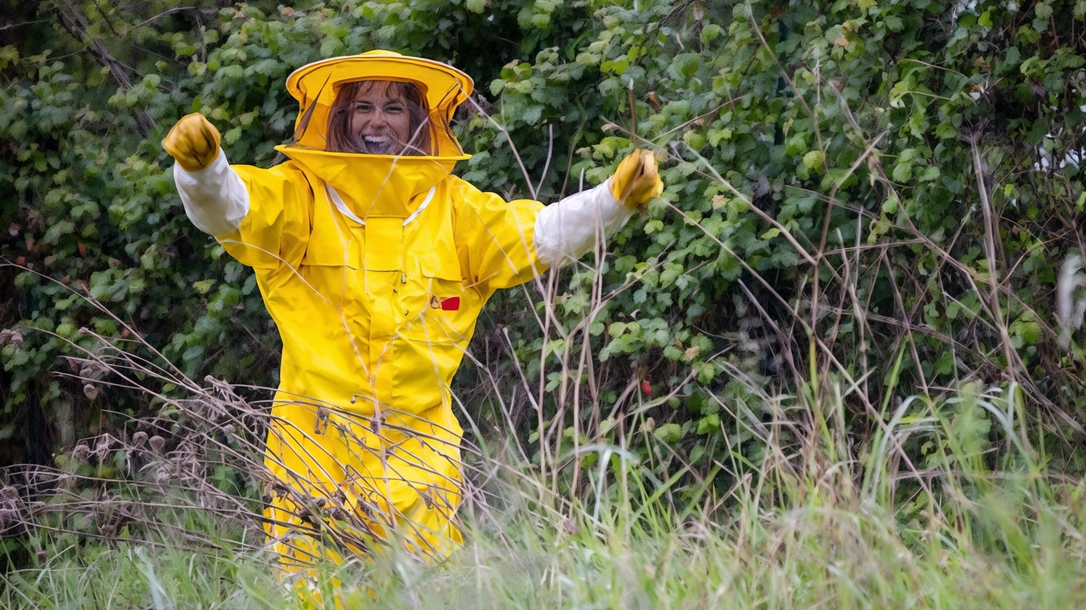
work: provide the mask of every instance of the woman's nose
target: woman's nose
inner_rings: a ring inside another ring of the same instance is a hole
[[[370,124],[376,126],[383,126],[387,124],[387,119],[383,111],[376,109],[371,113]]]

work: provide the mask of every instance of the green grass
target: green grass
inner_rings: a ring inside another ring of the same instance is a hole
[[[713,521],[702,516],[680,524],[659,513],[652,520],[623,524],[623,508],[612,506],[608,522],[555,522],[523,506],[509,508],[501,528],[472,529],[465,546],[441,565],[426,564],[392,551],[321,573],[341,580],[340,598],[347,607],[409,608],[811,608],[1077,608],[1086,605],[1083,529],[1079,523],[1083,508],[1081,482],[1059,492],[1045,482],[1021,480],[994,488],[985,498],[954,507],[959,511],[952,523],[937,519],[897,525],[894,515],[876,506],[840,505],[819,494],[810,494],[807,502],[766,512],[742,505]],[[0,606],[16,608],[254,608],[290,606],[290,590],[270,573],[267,557],[256,554],[192,553],[169,548],[129,545],[93,546],[42,562],[41,568],[9,573]]]
[[[464,507],[465,545],[444,562],[426,564],[390,548],[373,557],[319,569],[326,600],[337,595],[344,607],[409,608],[1086,608],[1086,482],[1041,465],[1053,458],[1025,442],[1012,415],[1019,407],[998,393],[980,393],[967,386],[951,399],[940,402],[912,398],[888,416],[869,447],[848,447],[831,424],[822,425],[815,409],[810,432],[787,447],[769,444],[765,460],[739,478],[731,490],[687,484],[660,488],[612,469],[586,468],[584,491],[567,503],[546,486],[550,480],[522,472],[487,482],[488,502]],[[191,510],[185,525],[216,545],[183,549],[169,544],[99,543],[38,532],[30,538],[36,567],[6,573],[0,608],[289,608],[295,601],[290,585],[276,579],[267,554],[226,541],[239,533]],[[897,448],[925,442],[925,463],[906,468]],[[509,474],[516,471],[499,460],[487,464]]]

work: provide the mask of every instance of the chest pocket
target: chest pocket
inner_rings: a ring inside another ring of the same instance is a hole
[[[479,309],[477,301],[478,297],[475,291],[466,287],[455,257],[450,260],[426,260],[420,261],[422,281],[426,289],[424,313],[422,317],[425,322],[426,332],[430,340],[439,343],[454,343],[464,346],[469,338]]]
[[[302,266],[321,267],[338,267],[361,272],[363,263],[364,223],[355,217],[334,212],[333,207],[338,203],[329,198],[316,202],[312,215],[312,230],[301,262]]]
[[[394,342],[394,358],[390,361],[395,371],[391,402],[399,408],[417,407],[423,409],[438,405],[447,399],[446,389],[459,365],[471,336],[479,309],[479,296],[475,290],[464,285],[456,259],[445,259],[438,256],[439,251],[421,253],[417,260],[417,271],[407,284],[414,284],[412,300],[419,312],[407,318],[400,329],[398,340]]]
[[[361,300],[365,279],[362,268],[362,244],[351,228],[331,226],[327,223],[314,228],[301,261],[299,272],[304,281],[299,283],[305,291],[311,291],[311,298],[314,307],[331,307],[339,313],[362,306]]]
[[[463,349],[470,338],[480,306],[478,293],[466,285],[457,252],[451,219],[435,214],[413,236],[413,242],[407,250],[412,265],[415,269],[413,275],[418,278],[421,300],[416,303],[420,315],[409,317],[403,331],[404,336],[411,341],[424,341],[437,345],[457,344]]]
[[[361,270],[361,249],[356,240],[352,239],[349,234],[341,236],[320,235],[315,232],[311,238],[301,262],[302,266],[335,267],[343,267],[353,270]]]

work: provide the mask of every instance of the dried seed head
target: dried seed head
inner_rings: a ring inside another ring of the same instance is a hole
[[[13,486],[4,486],[0,491],[0,497],[1,497],[7,500],[14,500],[18,498],[18,490]]]
[[[652,432],[655,428],[655,422],[654,418],[650,417],[643,422],[639,428],[639,432],[646,432],[644,433]]]
[[[141,447],[147,442],[148,436],[145,431],[138,431],[132,435],[132,441],[137,447]]]
[[[84,385],[83,390],[84,393],[87,398],[92,401],[96,399],[99,393],[98,388],[92,384],[89,383]]]
[[[228,424],[223,427],[223,432],[228,435],[231,435],[235,433],[236,429],[234,425],[232,424]]]
[[[86,460],[90,453],[89,447],[84,444],[80,444],[75,447],[72,452],[72,457],[77,460],[81,461]]]
[[[203,414],[206,419],[211,422],[214,423],[220,420],[223,414],[214,402],[201,400],[202,401],[197,401],[194,407],[194,411]]]
[[[563,520],[562,527],[564,532],[569,535],[573,535],[577,532],[579,528],[577,522],[572,519],[567,517]]]
[[[5,533],[11,526],[20,522],[21,520],[19,513],[16,509],[8,507],[0,507],[0,533]]]
[[[107,435],[102,435],[99,439],[94,451],[101,460],[109,450],[112,445],[112,438]]]
[[[161,454],[164,448],[165,444],[165,439],[158,435],[150,437],[149,442],[153,450],[157,453]]]
[[[11,343],[18,349],[23,343],[23,336],[17,331],[13,329],[6,329],[0,332],[0,345],[7,343]]]
[[[155,473],[155,480],[157,484],[162,485],[166,484],[168,482],[173,478],[168,468],[159,468]]]

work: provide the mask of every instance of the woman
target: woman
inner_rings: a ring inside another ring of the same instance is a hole
[[[339,557],[320,537],[339,549],[363,550],[374,539],[396,538],[422,554],[444,556],[462,539],[453,519],[461,498],[460,427],[453,413],[449,385],[470,340],[481,308],[496,290],[517,286],[567,258],[577,258],[593,246],[598,231],[611,232],[662,189],[653,155],[640,150],[627,157],[607,183],[549,206],[530,200],[505,201],[495,194],[482,192],[450,173],[456,161],[467,159],[447,125],[457,106],[472,93],[469,76],[442,63],[376,50],[362,55],[329,59],[302,67],[287,79],[287,89],[301,103],[294,143],[277,147],[290,160],[269,169],[229,164],[220,148],[218,131],[200,114],[185,116],[162,143],[176,160],[175,179],[188,215],[197,227],[215,237],[239,261],[254,268],[262,295],[283,339],[281,382],[275,398],[265,460],[277,483],[271,486],[266,530],[287,569],[323,556]]]

